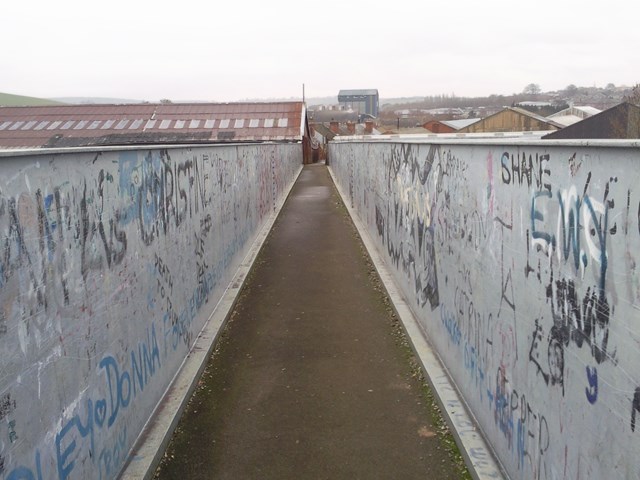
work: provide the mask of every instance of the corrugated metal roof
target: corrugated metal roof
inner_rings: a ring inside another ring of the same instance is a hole
[[[549,116],[550,119],[566,127],[567,126],[571,125],[580,121],[584,119],[580,117],[575,115],[563,115],[559,116],[553,115],[555,116]]]
[[[572,108],[574,108],[583,112],[587,113],[587,114],[592,116],[602,112],[602,110],[589,106],[575,106]]]
[[[570,125],[577,122],[594,115],[601,113],[601,110],[590,106],[571,106],[548,116],[548,118],[566,126]]]
[[[448,120],[442,120],[441,123],[450,127],[456,130],[458,130],[466,127],[481,120],[481,118],[472,118],[468,119]]]
[[[563,129],[543,137],[545,139],[636,139],[640,138],[640,107],[629,102],[625,102],[568,126]]]
[[[91,105],[78,105],[39,107],[0,107],[0,148],[25,148],[164,143],[209,143],[232,142],[283,141],[302,141],[306,111],[302,102],[276,102],[278,103],[180,104]]]
[[[500,111],[481,119],[481,120],[459,130],[458,133],[476,133],[494,131],[497,127],[501,132],[510,131],[518,131],[516,129],[524,129],[525,131],[538,130],[547,130],[563,128],[563,125],[549,119],[517,107],[505,107]],[[527,123],[531,124],[527,117],[539,123],[536,127],[526,126]]]
[[[562,125],[547,118],[526,110],[521,108],[515,107],[508,107],[504,110],[511,110],[518,113],[523,115],[528,116],[540,122],[549,124],[557,128],[562,128]],[[500,113],[502,112],[498,112],[498,114]]]

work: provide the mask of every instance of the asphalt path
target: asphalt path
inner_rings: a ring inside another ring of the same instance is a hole
[[[159,479],[458,479],[463,475],[460,465],[443,442],[441,428],[399,324],[389,304],[364,248],[324,165],[305,166],[258,257],[237,304],[155,475]]]

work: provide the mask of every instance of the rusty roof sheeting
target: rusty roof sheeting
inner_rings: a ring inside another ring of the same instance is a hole
[[[182,104],[92,105],[82,105],[26,107],[0,107],[0,148],[35,148],[110,145],[174,143],[205,143],[279,141],[302,141],[306,111],[303,102],[277,102],[273,103],[239,103],[217,104],[208,103]]]

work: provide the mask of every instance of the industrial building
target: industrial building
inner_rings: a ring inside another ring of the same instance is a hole
[[[552,120],[532,113],[516,107],[508,107],[493,115],[491,115],[458,130],[459,133],[509,132],[521,132],[536,131],[557,130],[563,128],[563,125]]]
[[[305,142],[305,148],[309,135],[306,107],[303,102],[267,102],[261,103],[130,104],[124,105],[75,105],[16,107],[0,107],[0,148],[49,148],[157,144],[207,144],[249,142]]]
[[[338,97],[338,101],[342,107],[353,110],[359,114],[359,117],[366,116],[377,117],[379,113],[379,95],[377,89],[361,89],[359,90],[340,90]],[[358,119],[362,121],[363,117]]]

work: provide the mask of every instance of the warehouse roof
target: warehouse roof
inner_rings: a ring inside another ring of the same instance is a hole
[[[304,134],[306,110],[303,102],[278,102],[274,103],[229,103],[225,104],[203,103],[179,104],[78,105],[27,107],[0,107],[0,148],[40,148],[108,145],[242,142],[277,141],[301,141]]]
[[[455,130],[459,130],[468,126],[481,120],[481,118],[468,118],[470,119],[447,120],[442,120],[441,123],[447,125]]]
[[[627,101],[620,104],[568,126],[563,129],[544,136],[543,139],[640,139],[640,107]]]
[[[598,109],[590,106],[572,106],[548,116],[548,118],[565,126],[571,125],[589,117],[597,114],[602,111]]]

